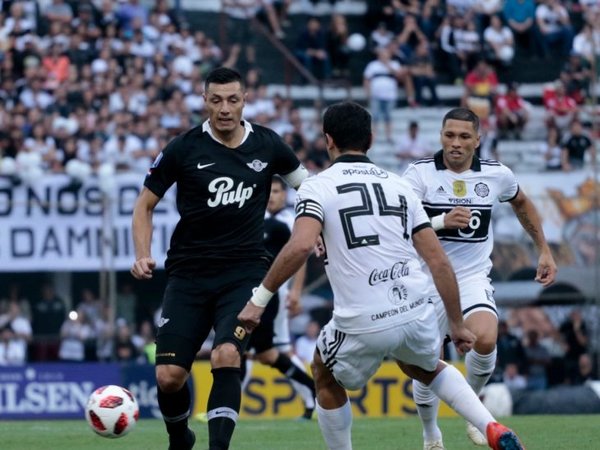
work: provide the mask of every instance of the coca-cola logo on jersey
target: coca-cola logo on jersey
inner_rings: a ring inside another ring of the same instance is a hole
[[[371,273],[369,277],[369,284],[373,286],[380,283],[394,280],[409,275],[408,259],[396,262],[393,266],[380,270],[375,268]]]
[[[210,182],[208,189],[210,193],[215,193],[214,197],[209,199],[207,203],[209,207],[216,207],[220,205],[228,205],[238,203],[238,208],[241,208],[247,200],[251,198],[256,185],[250,186],[245,186],[243,181],[234,186],[234,180],[228,177],[219,177]]]

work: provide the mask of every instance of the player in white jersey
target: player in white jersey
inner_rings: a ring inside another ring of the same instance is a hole
[[[455,108],[447,113],[443,120],[441,134],[442,149],[431,158],[422,159],[410,164],[404,175],[404,179],[409,182],[420,199],[445,250],[455,271],[460,290],[461,306],[466,326],[478,336],[473,350],[466,355],[467,380],[475,392],[479,394],[493,372],[496,361],[497,313],[493,295],[494,290],[488,277],[492,264],[490,257],[493,246],[493,236],[491,222],[492,205],[497,201],[510,203],[525,231],[530,235],[540,254],[535,280],[546,286],[554,281],[557,269],[544,235],[540,219],[534,205],[519,187],[513,171],[495,160],[480,160],[474,153],[479,144],[479,119],[473,112],[465,108]],[[419,382],[414,382],[413,393],[419,414],[424,426],[425,449],[442,447],[428,447],[428,443],[440,445],[442,438],[437,422],[437,398]],[[467,424],[468,435],[475,444],[486,445],[486,439],[471,424]],[[439,306],[441,332],[445,333],[443,309]]]
[[[431,279],[421,266],[419,256],[427,263],[446,309],[452,339],[460,353],[472,348],[474,335],[464,326],[460,309],[457,283],[449,261],[434,233],[422,205],[408,184],[399,177],[376,166],[367,158],[366,153],[372,143],[371,116],[363,107],[351,102],[343,102],[329,107],[323,116],[323,130],[332,167],[304,181],[297,194],[296,219],[291,238],[279,254],[265,278],[238,317],[250,333],[255,329],[273,293],[306,261],[321,234],[326,252],[326,271],[334,293],[333,317],[320,334],[312,365],[317,392],[317,412],[320,428],[329,449],[351,450],[351,409],[346,390],[362,388],[387,356],[395,359],[408,375],[423,382],[467,420],[474,420],[480,431],[486,433],[493,449],[523,449],[514,432],[495,421],[458,371],[439,360],[440,339],[430,286]]]

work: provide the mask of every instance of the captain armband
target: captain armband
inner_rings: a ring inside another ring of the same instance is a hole
[[[434,231],[437,231],[444,228],[445,227],[444,220],[446,213],[443,213],[440,215],[435,216],[430,219],[431,224]]]
[[[262,307],[266,307],[274,294],[274,293],[265,288],[262,283],[258,287],[253,289],[253,293],[250,299],[250,303],[251,302],[256,306]]]

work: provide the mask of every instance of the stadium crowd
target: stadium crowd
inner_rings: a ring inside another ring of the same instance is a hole
[[[241,49],[252,41],[236,41],[227,46],[201,30],[194,30],[168,0],[156,0],[150,8],[138,0],[15,0],[0,2],[0,174],[27,181],[27,174],[70,173],[76,160],[89,166],[93,175],[106,163],[118,171],[144,172],[173,136],[204,121],[203,76],[217,65],[243,67],[248,91],[245,118],[276,130],[295,151],[309,170],[316,173],[329,165],[319,121],[303,121],[298,104],[280,94],[270,97],[261,77],[260,57]],[[563,65],[558,80],[549,79],[542,98],[548,135],[542,148],[548,170],[576,170],[596,157],[583,112],[589,100],[596,59],[600,52],[600,9],[595,1],[531,0],[488,1],[484,0],[392,0],[383,2],[367,1],[368,49],[374,53],[364,72],[365,91],[376,122],[387,122],[384,135],[402,157],[409,161],[412,141],[393,136],[389,112],[400,104],[398,89],[404,90],[409,107],[440,104],[436,89],[440,81],[464,86],[464,95],[457,101],[479,113],[489,143],[499,139],[519,139],[530,122],[530,105],[519,93],[519,86],[511,77],[515,55],[521,54],[539,61],[558,57],[549,50],[560,46]],[[67,315],[66,305],[50,284],[43,286],[39,299],[22,299],[17,286],[8,287],[0,304],[0,364],[19,364],[29,360],[87,360],[152,361],[154,323],[135,316],[136,300],[130,286],[121,285],[115,324],[107,322],[107,306],[88,289],[79,294],[74,314]],[[505,357],[499,356],[498,377],[532,389],[566,382],[577,383],[589,376],[589,351],[585,323],[575,312],[559,323],[539,309],[540,327],[529,329],[515,318],[499,338],[511,343]],[[321,18],[309,17],[305,29],[291,30],[287,16],[288,1],[247,0],[243,2],[223,1],[225,12],[239,23],[263,14],[277,39],[294,35],[298,38],[291,49],[319,80],[348,79],[351,51],[346,43],[352,32],[341,13],[332,13],[329,26]],[[570,364],[561,375],[555,362],[567,354]],[[303,346],[314,345],[314,320],[307,337],[302,340]],[[418,150],[419,158],[432,153],[433,148]],[[496,156],[490,143],[489,156]]]

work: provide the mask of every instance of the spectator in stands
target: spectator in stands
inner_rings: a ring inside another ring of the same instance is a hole
[[[492,15],[490,18],[490,25],[484,30],[483,37],[487,55],[495,64],[497,68],[505,67],[511,65],[513,61],[515,53],[515,47],[512,30],[503,24],[499,15]]]
[[[260,9],[260,5],[259,0],[223,0],[223,11],[227,14],[228,46],[228,57],[223,63],[224,66],[233,68],[237,66],[243,47],[245,50],[245,65],[249,68],[254,66],[256,62],[256,55],[254,37],[255,33],[252,29],[252,21]]]
[[[28,351],[27,351],[28,345],[32,338],[32,330],[30,320],[23,314],[19,300],[9,300],[8,309],[5,313],[0,315],[0,366],[7,365],[21,365],[27,362]]]
[[[541,43],[541,37],[537,27],[535,14],[536,8],[535,0],[505,0],[503,11],[504,18],[514,34],[516,43],[523,48],[527,49],[530,56],[539,56],[543,55],[543,51]]]
[[[312,362],[317,340],[321,329],[320,324],[314,320],[310,320],[307,324],[304,334],[296,339],[294,346],[295,346],[295,353],[304,364],[309,364]]]
[[[419,134],[419,125],[417,121],[411,121],[405,133],[400,136],[396,148],[396,156],[401,162],[403,170],[410,162],[433,155],[433,150],[431,145],[423,136]]]
[[[100,315],[93,324],[94,334],[96,337],[96,360],[103,362],[107,362],[112,361],[114,352],[113,343],[114,345],[114,335],[115,329],[114,322],[109,305],[104,304]],[[118,298],[117,300],[117,306],[119,305]]]
[[[582,123],[577,118],[571,122],[570,129],[570,133],[566,135],[562,143],[561,161],[563,170],[568,171],[582,169],[586,162],[586,156],[595,164],[596,155],[595,148],[590,138],[584,131]]]
[[[134,343],[130,326],[122,320],[117,320],[116,325],[116,333],[114,345],[115,356],[115,360],[119,362],[133,362],[139,357],[139,353]]]
[[[56,359],[58,347],[58,339],[60,330],[66,315],[65,305],[62,299],[56,295],[54,287],[51,283],[45,283],[42,287],[42,297],[32,307],[32,322],[36,348],[36,356],[38,360]]]
[[[260,0],[261,7],[260,12],[266,16],[267,20],[272,31],[276,38],[281,39],[285,39],[285,33],[283,32],[278,13],[274,5],[274,0]]]
[[[86,346],[90,340],[94,340],[93,342],[95,347],[95,329],[86,316],[84,311],[78,313],[74,313],[67,318],[62,325],[60,331],[60,338],[61,338],[58,358],[62,361],[83,362],[86,358]]]
[[[155,330],[150,320],[143,320],[139,327],[139,333],[133,336],[132,340],[138,352],[142,358],[142,362],[146,362],[151,364],[155,364],[155,355],[156,351],[155,336]]]
[[[420,28],[416,16],[412,14],[407,14],[404,18],[402,30],[396,38],[396,44],[398,48],[397,54],[401,55],[400,62],[406,64],[412,57],[415,52],[415,50],[420,43],[428,42],[427,37]]]
[[[526,365],[526,357],[524,348],[521,342],[510,330],[506,321],[501,319],[498,323],[497,352],[497,359],[495,371],[496,376],[496,380],[500,379],[501,380],[508,366],[513,365],[517,367],[517,372],[521,373],[524,369]]]
[[[378,25],[371,33],[369,37],[369,45],[371,50],[376,53],[379,48],[389,47],[393,41],[395,37],[394,33],[387,28],[386,22],[382,21]]]
[[[544,155],[545,165],[545,169],[548,171],[557,171],[562,170],[562,164],[561,155],[562,151],[561,144],[561,134],[556,126],[546,127],[547,133],[545,142],[540,147],[540,152]]]
[[[317,173],[325,169],[329,166],[330,162],[324,137],[320,136],[312,142],[311,146],[308,150],[306,158],[303,162],[310,173]]]
[[[503,0],[472,0],[472,8],[475,15],[475,19],[479,33],[483,34],[485,29],[491,25],[492,17],[500,14],[503,6]]]
[[[596,379],[593,361],[591,355],[588,353],[584,353],[579,356],[578,361],[577,370],[568,380],[570,384],[575,385],[581,385],[585,383]]]
[[[2,11],[6,14],[5,25],[6,33],[15,35],[24,34],[30,32],[34,33],[37,29],[37,21],[38,9],[36,0],[22,0],[18,1],[2,1]]]
[[[497,123],[497,129],[499,133],[499,139],[512,137],[515,139],[521,140],[522,133],[529,120],[529,105],[525,100],[518,92],[518,83],[511,82],[507,86],[506,93],[497,96],[495,103],[495,111]]]
[[[69,25],[73,17],[73,10],[70,5],[63,0],[52,0],[51,4],[47,5],[43,10],[43,15],[45,19],[49,22],[58,22],[65,25]]]
[[[29,320],[31,319],[31,306],[29,301],[22,293],[20,284],[16,282],[11,282],[8,286],[7,292],[5,297],[0,300],[0,315],[9,310],[8,309],[9,303],[15,301],[19,304],[19,307],[22,315]]]
[[[519,373],[518,367],[515,363],[510,363],[505,366],[503,373],[502,381],[509,389],[524,390],[527,386],[527,378]]]
[[[588,329],[581,312],[579,308],[574,308],[567,319],[560,325],[559,331],[563,338],[566,347],[566,351],[564,357],[564,361],[567,377],[572,380],[576,379],[579,365],[579,360],[582,355],[586,354],[589,344]]]
[[[565,86],[567,95],[571,97],[576,101],[578,105],[582,105],[589,96],[589,90],[592,79],[592,67],[590,62],[585,58],[579,54],[572,51],[561,70],[560,78]]]
[[[559,51],[559,56],[565,58],[569,53],[573,39],[573,32],[568,11],[560,0],[547,0],[543,3],[540,3],[536,8],[536,23],[541,34],[541,42],[545,58],[551,58],[557,54],[553,50],[558,47]]]
[[[347,21],[345,16],[341,14],[333,14],[331,20],[327,34],[327,48],[331,62],[332,78],[338,78],[349,79],[350,74],[349,70],[350,54],[350,50],[347,44],[349,34]]]
[[[327,38],[320,21],[317,17],[309,17],[305,26],[298,36],[295,47],[295,54],[305,67],[319,80],[329,79],[331,68],[330,56],[327,50]]]
[[[543,390],[548,386],[547,367],[550,365],[551,359],[549,352],[539,341],[539,331],[532,329],[527,332],[527,338],[525,347],[525,352],[527,363],[527,390]]]
[[[413,81],[416,99],[416,103],[420,105],[436,106],[439,102],[437,91],[437,79],[434,66],[434,61],[428,41],[421,41],[418,45],[408,62],[409,70]],[[426,101],[423,95],[423,89],[428,89],[429,93],[429,97]]]
[[[465,43],[461,41],[461,48],[460,52],[457,43],[460,35],[465,33],[466,29],[465,18],[458,16],[446,16],[443,21],[438,31],[440,43],[440,48],[443,65],[449,73],[452,82],[456,84],[462,84],[464,78],[467,71],[466,63],[467,59],[467,53],[465,53]]]
[[[565,86],[562,80],[557,80],[551,85],[545,88],[543,94],[543,99],[545,110],[545,121],[547,126],[556,126],[562,134],[566,132],[569,127],[571,122],[577,118],[579,113],[579,108],[575,99],[567,95]]]
[[[414,95],[414,89],[409,70],[396,61],[391,58],[391,52],[389,48],[382,48],[378,50],[376,59],[368,63],[363,72],[363,82],[373,119],[375,133],[380,122],[383,122],[384,126],[385,138],[388,143],[393,143],[392,128],[392,121],[391,112],[395,108],[398,97],[398,83],[401,82],[405,88],[408,103],[412,106],[416,106]]]
[[[582,55],[590,65],[595,64],[596,58],[600,57],[600,30],[596,29],[592,24],[586,22],[579,33],[574,38],[572,48],[572,52]]]
[[[474,112],[479,118],[481,122],[486,122],[494,112],[493,108],[495,101],[498,85],[498,79],[494,68],[484,59],[480,59],[472,70],[467,75],[465,79],[465,90],[461,102],[465,106]]]
[[[122,0],[116,10],[116,15],[120,28],[124,31],[128,33],[132,32],[136,26],[136,23],[138,27],[145,25],[148,21],[148,11],[146,7],[140,3],[140,0]]]
[[[83,313],[88,320],[93,323],[100,317],[103,309],[102,301],[97,298],[95,294],[92,290],[88,288],[81,289],[81,294],[79,302],[77,306],[77,313]]]
[[[427,37],[429,42],[434,42],[435,38],[436,30],[438,30],[446,14],[445,5],[439,0],[425,0],[423,4],[419,20],[420,26],[424,33]]]

